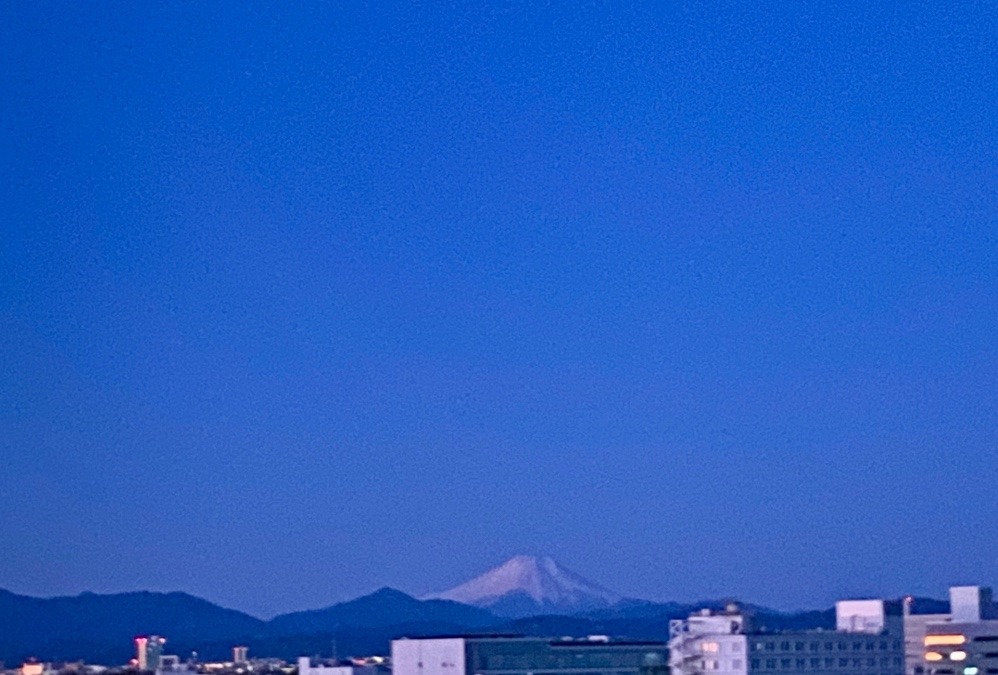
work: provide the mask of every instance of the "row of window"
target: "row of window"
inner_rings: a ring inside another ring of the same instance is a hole
[[[752,659],[749,664],[753,670],[762,668],[769,669],[788,669],[792,668],[797,670],[814,669],[847,668],[847,667],[860,668],[864,667],[874,668],[878,666],[878,658],[827,658],[795,659],[786,658],[778,659]],[[902,657],[880,657],[879,662],[879,668],[899,667],[903,665]]]
[[[723,653],[725,645],[715,641],[707,641],[700,644],[700,649],[702,653],[709,654]],[[742,653],[742,642],[728,642],[728,648],[731,653]]]
[[[941,661],[947,658],[952,661],[966,661],[968,658],[973,660],[980,659],[998,659],[998,652],[970,652],[960,649],[949,652],[939,651],[929,651],[924,654],[925,661]]]
[[[848,651],[851,645],[852,651],[874,651],[878,649],[884,651],[890,649],[901,650],[901,644],[899,640],[890,641],[884,640],[878,642],[872,641],[855,641],[851,643],[847,641],[827,641],[823,643],[824,651]],[[810,651],[815,652],[822,650],[822,643],[814,642],[806,643],[802,641],[795,642],[783,641],[779,643],[779,651]],[[773,640],[763,642],[754,642],[752,651],[777,651],[777,643]]]
[[[708,671],[721,669],[722,662],[720,660],[712,659],[706,659],[701,662],[701,670]],[[732,670],[741,671],[743,663],[741,659],[734,659],[730,661],[730,668],[724,668]]]

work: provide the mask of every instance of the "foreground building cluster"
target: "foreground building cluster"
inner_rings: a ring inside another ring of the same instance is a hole
[[[688,618],[670,622],[669,663],[671,675],[967,675],[998,675],[998,621],[993,609],[990,590],[975,586],[950,588],[950,614],[913,614],[911,599],[906,599],[897,615],[890,614],[884,600],[849,600],[836,603],[836,627],[834,631],[811,630],[770,632],[754,626],[751,618],[734,605],[721,612],[703,611]]]
[[[883,600],[862,600],[836,603],[836,631],[797,631],[770,633],[755,629],[750,618],[733,606],[720,613],[705,612],[670,624],[670,667],[673,675],[763,675],[795,673],[808,673],[814,675],[904,675],[904,645],[902,617],[887,617]]]

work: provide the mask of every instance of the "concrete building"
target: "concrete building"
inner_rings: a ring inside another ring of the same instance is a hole
[[[394,675],[657,675],[666,671],[667,659],[665,642],[617,642],[600,635],[583,640],[553,640],[549,638],[526,637],[510,635],[468,636],[457,635],[431,638],[401,639],[393,641],[391,655]]]
[[[233,663],[237,665],[249,663],[248,656],[248,647],[244,646],[235,646],[233,649]]]
[[[155,671],[156,675],[198,675],[187,663],[181,662],[180,657],[176,655],[160,655],[159,664]]]
[[[836,631],[805,631],[767,632],[755,631],[748,618],[734,605],[719,614],[705,611],[683,620],[670,622],[670,665],[672,675],[794,675],[800,673],[811,675],[904,675],[903,624],[900,617],[887,616],[883,600],[861,600],[836,603]]]
[[[922,648],[921,660],[916,661],[913,670],[917,675],[998,675],[998,625],[990,589],[974,586],[962,586],[950,588],[950,613],[946,615],[932,615],[937,619],[921,622]]]
[[[386,675],[390,672],[387,667],[374,664],[358,664],[348,661],[315,662],[309,657],[299,657],[298,662],[298,675]]]
[[[672,675],[691,675],[709,672],[715,675],[746,675],[748,671],[748,635],[749,623],[736,606],[730,604],[723,613],[714,613],[706,609],[685,619],[670,621],[669,664]]]

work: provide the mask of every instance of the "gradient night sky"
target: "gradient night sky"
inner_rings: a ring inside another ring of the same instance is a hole
[[[943,596],[949,582],[998,583],[998,431],[998,12],[991,3],[843,4],[663,3],[469,7],[469,3],[330,3],[334,7],[288,10],[278,4],[52,3],[23,0],[0,8],[3,239],[0,243],[0,587],[37,595],[142,589],[183,590],[259,614],[324,605],[388,585],[416,594],[449,587],[517,553],[545,554],[625,595],[682,601],[725,594],[782,607],[819,606],[842,595],[920,593]]]

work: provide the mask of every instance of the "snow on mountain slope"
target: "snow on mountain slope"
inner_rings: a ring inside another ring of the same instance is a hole
[[[499,613],[517,615],[544,612],[562,613],[588,610],[607,607],[618,603],[622,597],[598,585],[563,567],[551,558],[519,555],[478,577],[449,590],[427,596],[423,599],[445,599],[490,609]]]

